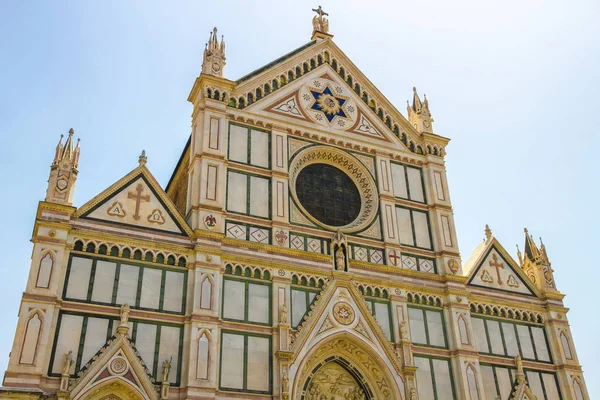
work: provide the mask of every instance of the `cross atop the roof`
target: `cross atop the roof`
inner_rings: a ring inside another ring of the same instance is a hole
[[[317,9],[311,9],[318,14],[313,17],[313,39],[317,32],[328,35],[329,26],[329,22],[327,18],[323,17],[330,15],[324,11],[320,5]]]

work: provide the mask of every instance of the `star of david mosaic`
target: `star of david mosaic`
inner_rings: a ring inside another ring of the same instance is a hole
[[[323,113],[329,122],[330,122],[337,116],[344,118],[348,118],[343,109],[343,105],[346,103],[347,99],[334,95],[328,85],[322,91],[310,90],[315,100],[311,108],[312,109]]]

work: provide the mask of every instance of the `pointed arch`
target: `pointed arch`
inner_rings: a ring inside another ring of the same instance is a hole
[[[560,335],[560,339],[565,357],[566,359],[571,360],[573,359],[573,356],[571,348],[570,341],[565,331],[561,329]]]
[[[214,283],[212,276],[210,274],[206,274],[201,280],[200,289],[200,308],[203,309],[212,310],[212,302]]]
[[[38,272],[36,280],[36,287],[41,288],[49,288],[49,286],[55,261],[55,254],[51,250],[47,250],[41,254],[39,265]]]
[[[38,309],[30,311],[23,338],[21,353],[19,360],[19,364],[24,364],[33,365],[35,364],[40,335],[43,322],[43,312]]]
[[[208,380],[209,379],[211,355],[212,336],[209,329],[199,329],[197,337],[197,348],[196,371],[196,379]]]
[[[344,332],[327,336],[318,342],[306,347],[306,354],[301,357],[302,351],[296,354],[297,360],[301,360],[291,380],[294,381],[291,398],[301,398],[305,395],[314,371],[329,362],[335,360],[342,363],[348,368],[352,368],[362,376],[362,383],[370,389],[372,396],[366,399],[375,398],[385,400],[404,399],[404,381],[400,375],[392,371],[393,367],[384,361],[378,353],[359,336]]]
[[[466,372],[468,388],[469,392],[470,400],[480,400],[480,392],[476,369],[473,364],[469,363],[466,368]]]
[[[74,398],[73,400],[100,400],[114,398],[120,399],[143,400],[148,400],[148,397],[137,387],[131,382],[122,377],[114,376],[113,377],[91,386]]]
[[[471,343],[471,339],[469,334],[468,325],[464,314],[459,314],[457,322],[461,344],[470,345]]]
[[[578,377],[573,377],[573,390],[575,394],[575,399],[578,400],[587,400],[587,398],[584,391],[582,383]]]

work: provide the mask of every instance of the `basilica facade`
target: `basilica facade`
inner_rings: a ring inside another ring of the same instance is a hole
[[[563,303],[545,247],[525,231],[522,251],[511,257],[486,225],[482,241],[468,259],[461,259],[445,167],[447,139],[435,133],[428,101],[414,90],[405,115],[392,105],[332,41],[327,13],[317,8],[310,42],[235,81],[224,78],[226,44],[214,29],[204,51],[203,67],[187,99],[193,105],[191,134],[168,184],[163,188],[152,175],[144,152],[133,170],[78,208],[72,204],[81,150],[72,130],[55,150],[45,199],[40,202],[34,223],[32,264],[22,300],[10,359],[0,391],[0,398],[97,400],[106,399],[159,399],[404,400],[589,399]]]

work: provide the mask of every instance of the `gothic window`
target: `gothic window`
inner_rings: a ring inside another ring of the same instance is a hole
[[[479,390],[479,386],[477,380],[477,374],[475,369],[472,365],[468,365],[466,371],[468,387],[470,398],[470,400],[480,400]]]
[[[575,394],[575,396],[576,400],[586,400],[582,387],[578,379],[573,379],[573,387]]]
[[[205,331],[198,340],[197,362],[196,371],[196,378],[201,379],[207,380],[209,377],[208,373],[210,360],[210,341]]]
[[[423,203],[425,202],[424,186],[423,182],[422,171],[420,168],[415,168],[391,162],[391,168],[393,187],[394,196],[397,197]]]
[[[454,392],[454,387],[452,381],[452,374],[449,361],[447,359],[423,357],[424,356],[415,356],[414,359],[415,366],[417,366],[416,379],[418,393],[420,399],[443,400],[451,400],[455,399]]]
[[[185,272],[172,270],[172,268],[151,267],[146,265],[134,265],[88,257],[72,256],[69,263],[64,299],[100,304],[119,305],[127,303],[133,308],[139,308],[157,311],[180,313],[184,312],[185,296],[185,290],[187,277]]]
[[[48,251],[41,259],[40,261],[37,279],[36,282],[36,287],[43,288],[48,288],[49,286],[51,276],[54,262],[52,255]]]
[[[270,133],[268,132],[234,124],[229,124],[229,159],[240,163],[247,164],[264,168],[270,168]]]
[[[200,308],[203,309],[208,309],[208,310],[212,309],[212,291],[213,285],[211,279],[207,276],[205,276],[201,283],[200,300]]]
[[[404,245],[428,249],[432,249],[431,236],[429,226],[429,220],[427,212],[420,211],[397,206],[396,211],[400,243]]]
[[[224,278],[222,314],[223,319],[263,325],[271,325],[271,284],[257,281],[256,282],[242,279]]]
[[[528,360],[546,362],[551,362],[544,327],[530,324],[519,324],[510,322],[472,317],[471,319],[473,326],[477,346],[479,353],[489,354],[514,358],[519,353],[523,359]]]
[[[221,343],[220,378],[220,389],[227,390],[270,394],[272,389],[271,386],[272,364],[271,350],[271,338],[268,336],[229,331],[222,331]]]
[[[442,311],[440,310],[427,309],[410,306],[408,309],[409,323],[412,343],[425,346],[447,348],[447,342],[445,330],[445,323]]]
[[[35,361],[35,357],[37,349],[42,322],[37,312],[34,312],[30,317],[26,324],[25,333],[23,340],[22,349],[19,362],[21,364],[28,364],[33,365]]]
[[[335,166],[318,163],[309,165],[301,170],[296,179],[295,189],[298,199],[307,212],[324,224],[336,227],[346,225],[354,221],[359,215],[362,203],[359,191],[352,179],[342,171]]]
[[[566,359],[572,360],[571,359],[573,358],[569,341],[564,331],[560,333],[560,336],[561,342]]]
[[[240,172],[228,170],[227,195],[227,210],[232,212],[264,218],[270,218],[271,189],[270,179],[254,175],[246,174]]]
[[[470,339],[468,331],[467,323],[465,318],[462,314],[458,316],[457,324],[458,324],[460,340],[461,340],[461,344],[469,345],[470,343]]]

